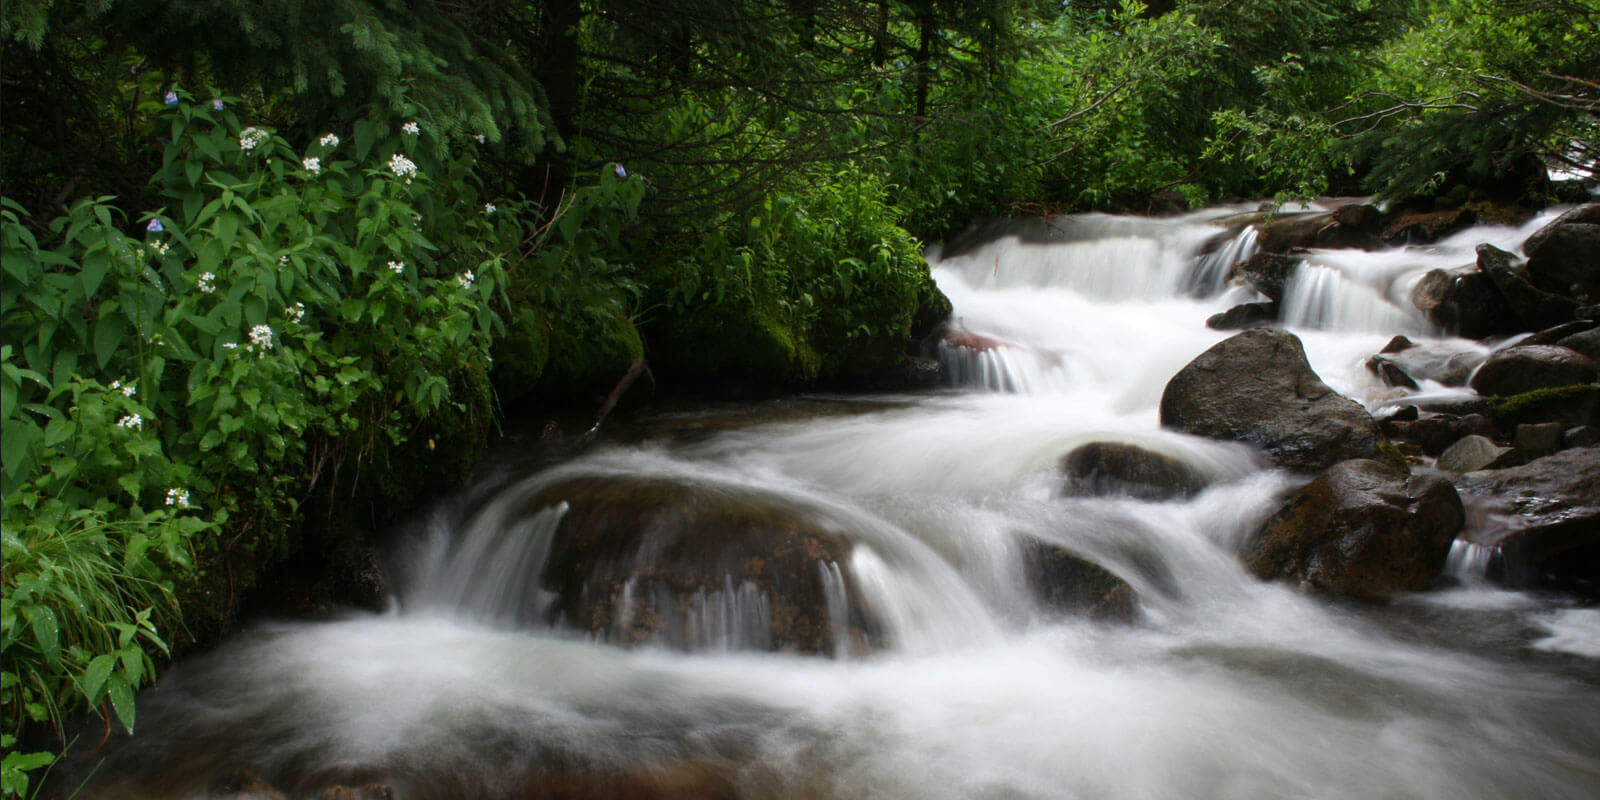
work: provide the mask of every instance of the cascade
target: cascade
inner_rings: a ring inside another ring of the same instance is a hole
[[[329,620],[262,623],[175,669],[139,701],[139,735],[112,742],[84,796],[236,797],[214,788],[240,771],[297,798],[377,781],[399,797],[1078,798],[1589,798],[1600,774],[1600,687],[1594,679],[1600,629],[1591,611],[1481,582],[1493,552],[1457,541],[1448,560],[1460,587],[1375,608],[1349,607],[1249,575],[1238,562],[1240,544],[1304,478],[1269,468],[1251,448],[1163,430],[1156,410],[1167,379],[1226,334],[1204,324],[1246,292],[1226,285],[1227,267],[1256,248],[1253,228],[1231,234],[1212,223],[1241,209],[1218,208],[1165,221],[1096,215],[996,226],[959,248],[928,251],[933,275],[956,309],[940,356],[951,382],[941,391],[644,415],[622,436],[559,464],[523,470],[495,460],[477,488],[416,521],[390,571],[393,608]],[[1360,365],[1394,333],[1407,333],[1428,353],[1481,355],[1482,345],[1437,335],[1405,301],[1418,275],[1467,263],[1477,241],[1514,249],[1537,225],[1478,229],[1430,247],[1368,253],[1312,251],[1290,283],[1284,319],[1327,384],[1373,409],[1414,396],[1376,383]],[[1091,442],[1133,446],[1179,463],[1205,482],[1194,494],[1160,499],[1069,492],[1062,458]],[[1124,583],[1134,600],[1125,618],[1098,618],[1047,601],[1033,585],[1042,557],[1082,557]]]

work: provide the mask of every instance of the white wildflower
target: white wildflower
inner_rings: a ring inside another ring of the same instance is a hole
[[[487,215],[491,215],[495,213],[497,209],[497,207],[494,203],[490,202],[484,204],[484,213]]]
[[[178,508],[186,508],[190,506],[188,490],[180,488],[173,488],[168,490],[166,497],[166,505]]]
[[[120,391],[125,397],[132,398],[136,392],[136,388],[130,384],[122,387]]]
[[[309,157],[302,160],[303,169],[313,175],[319,174],[321,169],[320,162],[320,158],[316,157]]]
[[[249,333],[249,337],[253,347],[258,347],[263,351],[270,349],[273,345],[273,338],[274,332],[270,326],[263,324],[259,324],[252,327]]]
[[[386,263],[389,269],[396,274],[400,274],[404,273],[405,265],[403,261],[390,260]]]
[[[240,146],[242,150],[249,151],[254,149],[264,143],[270,138],[270,134],[266,131],[255,127],[249,127],[240,133]]]
[[[474,273],[469,270],[458,275],[458,282],[463,289],[469,289],[473,286],[475,279]]]
[[[197,288],[203,293],[209,294],[215,291],[215,286],[214,281],[216,277],[214,273],[208,271],[201,274],[197,281]]]
[[[474,139],[480,144],[484,144],[486,141],[486,135],[482,133],[474,134]]]
[[[239,345],[235,342],[226,342],[221,345],[224,349],[229,351],[233,351],[237,349]]]
[[[141,430],[143,421],[142,417],[136,414],[122,416],[116,424],[121,427],[137,430]]]
[[[285,314],[289,321],[296,324],[300,323],[303,319],[306,312],[306,308],[302,302],[297,302],[292,306],[285,308]]]
[[[290,259],[289,255],[285,254],[280,256],[278,262],[280,266],[284,266],[288,265]]]
[[[398,177],[405,178],[408,184],[417,173],[417,168],[414,162],[410,160],[402,154],[397,153],[390,160],[388,164],[391,171]]]
[[[151,249],[158,255],[165,255],[170,247],[169,243],[162,241],[151,242],[150,245]]]
[[[415,136],[420,134],[420,128],[417,122],[413,121],[410,121],[401,126],[404,133]]]
[[[320,144],[324,147],[336,147],[339,145],[340,141],[339,137],[333,133],[329,133],[320,138]]]

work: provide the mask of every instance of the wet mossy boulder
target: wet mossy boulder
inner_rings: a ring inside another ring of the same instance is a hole
[[[817,377],[822,360],[814,347],[775,310],[763,308],[745,298],[729,298],[723,303],[700,306],[682,315],[669,316],[650,327],[654,361],[659,365],[663,379],[686,391],[702,390],[725,396],[760,396],[807,385]]]
[[[1262,328],[1245,331],[1213,346],[1180,370],[1166,385],[1159,407],[1162,426],[1204,437],[1246,443],[1262,450],[1276,465],[1310,472],[1349,458],[1379,458],[1379,429],[1362,405],[1333,391],[1312,371],[1299,338],[1286,331]]]
[[[850,537],[800,504],[755,489],[654,477],[595,476],[569,479],[540,491],[533,507],[565,506],[539,582],[553,597],[546,611],[552,621],[626,646],[650,644],[691,650],[728,648],[842,655],[870,650],[885,634],[846,566],[855,547]]]
[[[1557,345],[1518,345],[1494,352],[1476,371],[1470,381],[1471,388],[1484,396],[1511,396],[1538,390],[1594,382],[1600,375],[1600,363],[1572,349]]]
[[[1469,472],[1455,479],[1462,496],[1474,513],[1465,537],[1477,544],[1500,548],[1504,571],[1491,576],[1511,585],[1585,589],[1591,595],[1600,594],[1600,483],[1600,445],[1567,449],[1514,467]]]
[[[613,300],[600,300],[586,307],[581,314],[565,314],[554,319],[548,332],[547,359],[538,383],[538,395],[558,402],[596,405],[644,354],[643,338],[620,303]]]
[[[1488,414],[1502,426],[1510,429],[1523,424],[1558,422],[1570,425],[1600,425],[1600,386],[1591,383],[1544,388],[1512,395],[1492,398],[1488,404]]]
[[[1371,598],[1426,588],[1442,572],[1451,544],[1465,521],[1462,501],[1451,483],[1435,475],[1410,474],[1378,461],[1355,459],[1333,465],[1297,491],[1247,539],[1241,557],[1252,573],[1265,580],[1290,580],[1307,588],[1343,596]]]
[[[1115,442],[1094,442],[1076,448],[1064,457],[1061,465],[1066,477],[1062,493],[1071,496],[1126,496],[1143,500],[1164,500],[1189,497],[1204,489],[1209,482],[1200,472],[1178,459],[1130,444]]]

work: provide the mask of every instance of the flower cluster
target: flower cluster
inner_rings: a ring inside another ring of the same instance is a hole
[[[312,175],[317,175],[321,172],[320,158],[316,157],[309,157],[302,160],[302,165],[305,170]]]
[[[270,134],[266,131],[262,129],[254,127],[249,127],[240,133],[240,144],[241,150],[248,152],[263,144],[270,138]]]
[[[167,252],[169,248],[169,243],[158,241],[150,244],[151,249],[159,256],[164,256]]]
[[[339,137],[333,133],[329,133],[320,138],[320,144],[324,147],[336,147],[339,145],[340,141]]]
[[[486,135],[482,133],[474,134],[474,139],[480,144],[484,144],[486,141]]]
[[[164,97],[164,103],[169,106],[178,104],[180,99],[175,91],[168,91]]]
[[[168,490],[166,497],[166,505],[178,508],[186,508],[190,506],[188,490],[180,488],[173,488]]]
[[[208,271],[201,274],[197,281],[197,288],[203,293],[208,294],[214,292],[216,288],[214,282],[217,276],[213,273]]]
[[[388,164],[390,170],[398,177],[405,178],[407,183],[410,183],[412,179],[417,173],[417,168],[414,162],[410,160],[402,154],[396,153],[390,160]]]
[[[470,269],[458,275],[457,280],[463,289],[469,289],[473,286],[475,279],[474,273]]]
[[[285,308],[285,314],[289,321],[296,324],[300,323],[303,319],[306,312],[306,308],[302,302],[297,302],[292,306]]]
[[[218,111],[224,110],[225,104],[222,99],[214,99],[212,103],[212,109]]]
[[[249,333],[252,348],[259,348],[262,354],[267,350],[271,349],[273,345],[273,331],[270,326],[263,324],[259,324],[252,327]]]
[[[409,121],[402,126],[402,131],[407,134],[415,136],[420,134],[420,128],[417,122],[413,121]]]
[[[143,418],[137,414],[121,416],[116,424],[121,427],[136,430],[142,430]]]
[[[400,274],[404,273],[405,265],[403,261],[390,260],[386,263],[389,269],[396,274]]]
[[[125,385],[119,380],[114,380],[109,387],[112,391],[119,391],[123,396],[131,398],[136,392],[135,386],[129,385]]]
[[[484,213],[487,215],[491,215],[495,213],[497,209],[497,207],[494,203],[490,202],[484,204]]]

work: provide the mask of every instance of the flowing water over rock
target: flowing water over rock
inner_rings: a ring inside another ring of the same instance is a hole
[[[757,408],[658,412],[635,435],[554,467],[525,471],[509,446],[492,460],[479,487],[422,519],[396,562],[392,611],[328,622],[265,623],[178,667],[140,699],[138,735],[114,743],[88,797],[356,796],[362,786],[397,797],[756,798],[1594,798],[1600,782],[1600,630],[1597,612],[1565,597],[1503,591],[1481,580],[1494,553],[1460,541],[1441,589],[1375,602],[1340,602],[1249,576],[1237,557],[1245,539],[1302,479],[1272,468],[1250,448],[1161,429],[1156,407],[1176,370],[1226,336],[1203,322],[1254,293],[1223,286],[1217,260],[1200,252],[1222,210],[1170,221],[1091,216],[1058,222],[1049,237],[1001,236],[931,262],[956,311],[943,359],[957,386],[916,396],[799,399]],[[1286,317],[1325,383],[1374,410],[1415,394],[1466,392],[1424,379],[1417,390],[1388,387],[1362,366],[1396,332],[1436,350],[1482,355],[1483,344],[1441,336],[1403,302],[1416,278],[1472,249],[1465,241],[1428,250],[1311,254],[1287,287]],[[1125,444],[1183,466],[1199,489],[1168,494],[1064,491],[1063,456],[1091,443]],[[1098,621],[1039,600],[1027,564],[1044,549],[1098,564],[1136,597],[1131,621]],[[1514,244],[1528,231],[1480,228],[1477,240]],[[1228,241],[1228,259],[1248,256],[1252,236]]]

